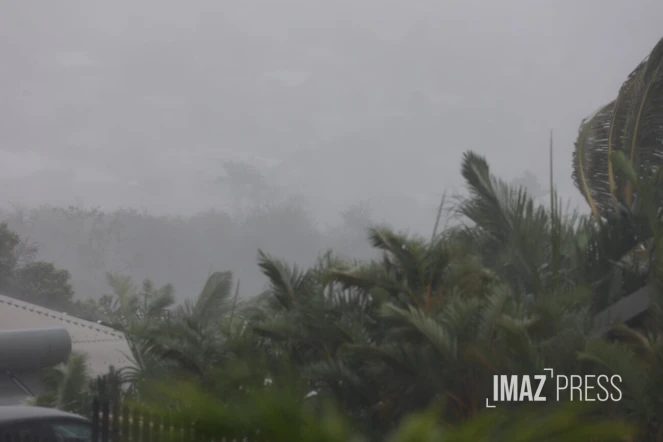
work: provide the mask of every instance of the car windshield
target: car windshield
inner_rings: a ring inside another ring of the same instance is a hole
[[[92,442],[92,431],[90,426],[82,423],[72,422],[70,423],[58,423],[52,425],[53,432],[58,442]]]

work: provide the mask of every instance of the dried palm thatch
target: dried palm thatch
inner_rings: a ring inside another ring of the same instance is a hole
[[[594,216],[601,217],[616,209],[620,203],[630,207],[636,196],[632,185],[613,164],[613,153],[619,151],[624,154],[641,177],[648,178],[654,169],[663,165],[663,39],[661,39],[649,55],[629,76],[622,86],[616,99],[601,108],[581,123],[573,157],[573,175],[574,183],[588,202]]]

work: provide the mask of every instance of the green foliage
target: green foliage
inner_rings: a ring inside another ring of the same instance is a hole
[[[270,440],[382,441],[457,440],[616,440],[630,434],[622,419],[637,427],[639,441],[655,440],[661,429],[662,350],[660,301],[655,304],[658,319],[641,330],[620,326],[612,343],[594,336],[593,317],[605,305],[650,281],[662,282],[657,180],[639,178],[623,166],[641,197],[639,210],[628,212],[624,222],[605,222],[562,211],[553,188],[549,206],[539,205],[524,189],[511,186],[492,175],[485,159],[471,152],[464,156],[462,172],[470,192],[455,207],[462,224],[439,232],[437,225],[429,240],[378,226],[370,227],[367,238],[379,257],[371,261],[349,262],[328,251],[311,268],[298,268],[259,250],[258,266],[269,282],[264,294],[242,301],[230,271],[212,273],[198,295],[175,307],[172,286],[157,287],[148,279],[138,289],[129,277],[110,273],[106,276],[112,291],[98,302],[99,313],[126,334],[134,366],[111,371],[106,378],[88,387],[82,397],[97,394],[123,395],[154,411],[167,412],[211,435],[229,437],[256,436]],[[577,409],[563,397],[558,409],[513,403],[497,411],[484,409],[494,374],[540,374],[545,367],[564,374],[618,374],[623,377],[624,400],[589,411]],[[653,234],[649,260],[642,266],[632,254],[632,247]]]
[[[16,256],[15,251],[20,242],[19,236],[14,232],[9,229],[6,222],[2,222],[0,225],[0,289],[6,289],[10,283],[9,281],[13,274],[14,269],[16,265]]]
[[[118,329],[137,333],[148,328],[151,320],[161,318],[167,314],[167,309],[175,303],[175,295],[173,285],[167,284],[159,288],[155,287],[153,282],[148,279],[144,280],[140,288],[136,287],[130,277],[112,273],[107,273],[107,282],[113,293],[103,295],[97,303],[98,312],[103,320]]]
[[[72,301],[74,294],[70,281],[70,275],[67,270],[55,268],[53,264],[45,262],[32,262],[17,270],[15,278],[18,286],[21,299],[40,305],[57,309],[68,306]]]
[[[415,414],[407,418],[388,442],[448,441],[452,442],[487,441],[517,441],[521,442],[532,441],[579,441],[597,440],[606,441],[622,441],[634,434],[633,428],[625,423],[593,418],[584,407],[579,407],[575,404],[568,403],[561,406],[550,407],[546,410],[488,411],[457,427],[446,425],[440,425],[439,420],[434,408],[428,412]]]
[[[159,392],[162,405],[142,406],[152,413],[159,414],[169,413],[176,425],[187,427],[193,423],[196,429],[209,437],[243,438],[287,442],[301,441],[360,442],[369,440],[354,428],[332,403],[326,403],[316,409],[305,406],[300,396],[293,394],[297,389],[266,387],[232,401],[230,406],[192,384],[186,383],[174,387],[161,384],[155,387]],[[499,441],[537,442],[544,441],[585,441],[589,440],[616,441],[626,440],[634,434],[633,428],[621,421],[598,419],[590,413],[591,409],[569,403],[540,410],[518,411],[493,410],[485,412],[459,426],[451,426],[442,419],[443,414],[438,406],[409,415],[384,441],[396,442],[452,441],[456,442]]]
[[[663,121],[663,39],[661,39],[647,56],[627,78],[614,101],[604,106],[591,116],[583,121],[580,128],[573,160],[575,185],[581,192],[589,204],[595,217],[609,218],[614,211],[620,212],[621,206],[630,208],[641,195],[635,187],[636,177],[650,178],[654,168],[660,164],[660,156],[663,151],[661,122]],[[614,154],[620,152],[623,156],[623,163],[628,163],[633,173],[625,173],[624,168],[616,164]]]
[[[86,277],[104,277],[112,290],[97,301],[73,302],[68,272],[27,258],[31,249],[5,224],[0,224],[0,289],[11,289],[24,299],[96,315],[126,334],[133,366],[110,371],[94,381],[88,378],[84,357],[74,354],[67,365],[46,371],[47,391],[32,403],[77,411],[89,406],[91,396],[135,401],[141,408],[171,415],[178,424],[193,425],[209,436],[277,441],[516,441],[663,440],[663,199],[660,168],[663,67],[663,39],[629,77],[616,99],[582,124],[574,157],[574,180],[593,210],[591,219],[563,209],[550,176],[549,205],[540,205],[524,186],[509,184],[492,175],[487,160],[474,152],[465,153],[460,169],[468,191],[453,210],[458,225],[438,231],[443,201],[430,240],[372,224],[367,208],[359,206],[343,214],[346,230],[330,235],[338,254],[326,253],[310,268],[298,267],[259,250],[258,268],[268,280],[267,290],[255,298],[239,300],[239,288],[230,272],[211,273],[200,292],[175,307],[173,286],[156,287],[150,279],[135,287],[136,273],[169,280],[180,271],[202,275],[208,270],[192,263],[201,255],[222,268],[240,268],[260,248],[310,258],[323,243],[321,235],[298,203],[261,208],[270,187],[257,171],[240,163],[226,163],[226,185],[240,209],[247,203],[253,208],[237,222],[225,214],[209,213],[188,219],[158,219],[127,210],[108,215],[96,209],[44,209],[52,218],[15,214],[13,221],[22,226],[42,222],[64,239],[56,255],[85,264]],[[557,404],[500,404],[500,409],[484,409],[494,374],[540,374],[545,367],[566,375],[620,375],[623,399],[586,409],[563,398]],[[609,338],[594,335],[594,314],[646,284],[653,288],[652,305],[646,321],[639,325],[614,325]],[[375,259],[354,261],[338,258],[356,250],[357,234],[366,232]],[[180,260],[148,261],[145,256],[175,256]],[[231,251],[219,260],[218,249]],[[125,271],[105,273],[123,266]]]
[[[63,311],[71,311],[74,293],[70,280],[71,278],[68,270],[56,268],[52,263],[34,260],[37,248],[21,240],[17,234],[9,229],[7,223],[2,222],[0,226],[0,289],[4,295],[8,295],[29,302]]]

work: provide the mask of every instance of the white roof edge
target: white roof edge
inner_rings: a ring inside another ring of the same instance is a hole
[[[8,305],[56,319],[75,325],[88,328],[108,335],[118,339],[125,339],[124,334],[114,329],[94,322],[71,316],[64,312],[60,312],[33,304],[0,294],[0,305],[4,304]]]

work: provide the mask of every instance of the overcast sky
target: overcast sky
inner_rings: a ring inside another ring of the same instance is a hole
[[[563,196],[583,204],[571,181],[571,155],[580,120],[613,99],[625,78],[663,36],[663,3],[659,0],[413,0],[327,0],[188,0],[101,1],[97,0],[0,0],[0,51],[3,75],[0,85],[0,197],[5,202],[142,206],[154,211],[189,213],[217,203],[212,181],[221,171],[221,160],[231,158],[255,162],[273,182],[316,200],[319,207],[336,209],[360,199],[373,199],[387,206],[408,196],[426,200],[460,184],[459,164],[463,151],[474,150],[487,156],[496,174],[511,180],[529,169],[547,183],[549,129],[555,132],[555,179]]]

